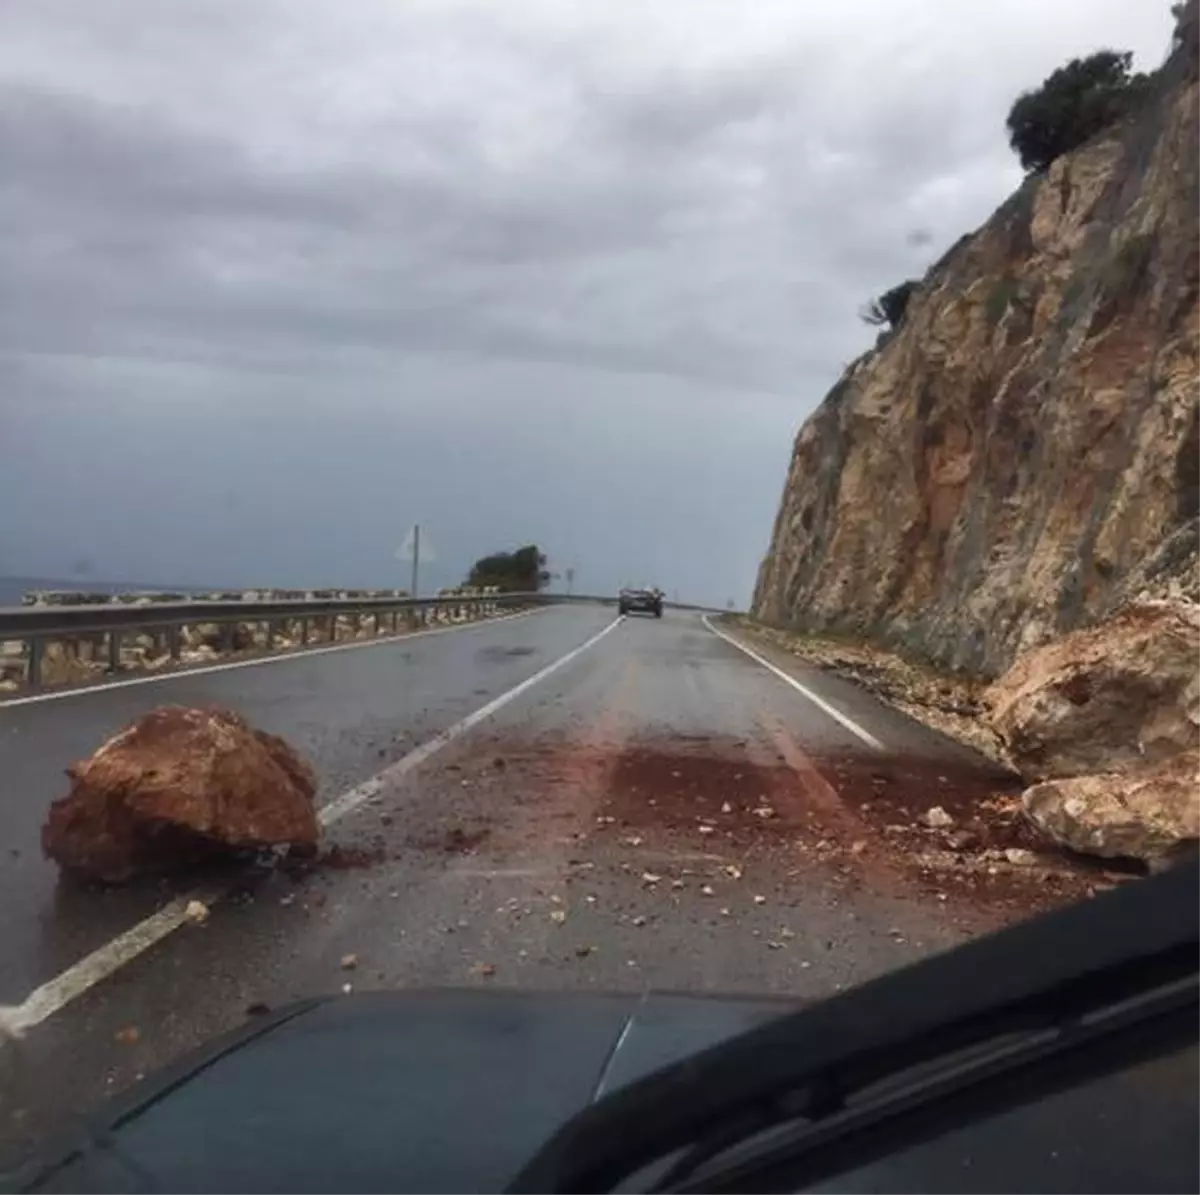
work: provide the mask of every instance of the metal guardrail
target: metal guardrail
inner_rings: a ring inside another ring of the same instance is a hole
[[[345,598],[258,600],[220,600],[0,607],[0,642],[22,642],[28,646],[25,652],[25,689],[37,689],[42,685],[44,648],[47,643],[91,641],[110,674],[122,671],[122,641],[127,635],[149,633],[162,638],[163,653],[174,663],[182,660],[183,628],[215,625],[223,628],[222,649],[231,654],[235,646],[235,629],[241,624],[266,625],[265,648],[270,651],[283,628],[297,628],[297,640],[288,647],[308,646],[315,626],[322,628],[326,643],[338,642],[340,616],[356,618],[355,638],[365,617],[372,620],[374,634],[399,632],[402,614],[408,627],[426,625],[435,611],[517,607],[546,603],[550,595],[523,593],[457,595],[434,598]]]
[[[95,658],[103,661],[109,674],[122,671],[122,641],[127,635],[149,633],[162,638],[162,651],[174,664],[182,660],[183,628],[216,624],[224,629],[221,648],[230,654],[235,650],[234,629],[240,624],[266,625],[265,648],[271,651],[284,628],[297,627],[298,635],[287,647],[309,646],[314,625],[322,624],[326,643],[338,642],[339,616],[351,616],[359,621],[352,637],[358,638],[362,618],[371,617],[374,634],[400,632],[400,616],[405,614],[407,627],[427,626],[436,611],[583,603],[616,605],[616,596],[513,592],[482,595],[449,595],[432,598],[357,598],[142,601],[86,604],[0,607],[0,641],[25,643],[25,689],[37,689],[42,685],[44,648],[47,643],[90,641],[100,651]],[[664,603],[671,609],[717,612],[713,608],[682,603]]]

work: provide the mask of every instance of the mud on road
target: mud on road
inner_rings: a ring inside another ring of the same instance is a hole
[[[926,903],[950,903],[956,915],[979,930],[1021,919],[1119,882],[1124,878],[1045,847],[1020,815],[1018,781],[990,764],[854,753],[806,756],[794,744],[703,735],[630,740],[593,733],[556,744],[497,737],[441,768],[436,796],[400,819],[389,814],[360,841],[370,860],[399,859],[413,851],[432,856],[480,856],[518,860],[556,849],[573,862],[604,857],[633,874],[641,861],[660,868],[670,862],[702,872],[754,864],[803,889],[806,880],[819,876],[845,890]],[[934,805],[946,812],[952,824],[932,829],[920,820]]]

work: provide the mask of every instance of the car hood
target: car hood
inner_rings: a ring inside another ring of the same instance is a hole
[[[796,1008],[795,1002],[666,994],[606,995],[455,989],[335,997],[282,1010],[207,1048],[103,1111],[99,1124],[117,1147],[81,1156],[70,1146],[32,1178],[36,1190],[309,1191],[491,1191],[502,1189],[555,1131],[588,1104],[650,1072]]]

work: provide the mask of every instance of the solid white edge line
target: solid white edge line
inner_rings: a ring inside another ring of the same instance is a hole
[[[0,1044],[5,1034],[17,1036],[42,1022],[187,922],[188,901],[199,900],[208,906],[221,898],[225,890],[208,889],[176,898],[147,918],[95,950],[29,994],[21,1004],[0,1009]],[[326,827],[349,814],[450,743],[595,645],[625,620],[621,614],[593,636],[412,751],[374,777],[329,802],[318,811],[318,820]]]
[[[777,676],[799,692],[822,711],[873,749],[883,751],[884,745],[875,737],[784,670],[774,664],[752,649],[725,632],[713,626],[707,614],[701,617],[704,624],[714,635],[735,647]]]
[[[0,709],[83,696],[115,689],[168,681],[198,675],[261,666],[356,649],[393,644],[450,632],[463,631],[522,618],[549,610],[550,605],[466,623],[430,628],[424,630],[320,647],[304,648],[246,660],[237,660],[130,677],[71,689],[43,692],[0,700]]]

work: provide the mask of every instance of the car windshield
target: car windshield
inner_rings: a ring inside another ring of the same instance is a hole
[[[0,1177],[45,1142],[76,1131],[165,1184],[254,1187],[250,1173],[153,1169],[129,1143],[150,1091],[230,1033],[286,1042],[363,1030],[375,1047],[303,1045],[330,1073],[444,1074],[468,1138],[489,1125],[511,1179],[571,1116],[682,1059],[1041,917],[1140,889],[1194,857],[1200,835],[1197,675],[1200,664],[1200,23],[1196,0],[1060,0],[1048,22],[1026,0],[878,5],[355,0],[351,5],[270,0],[25,0],[0,7],[0,509]],[[379,1092],[276,1071],[271,1083],[204,1064],[211,1091],[184,1082],[162,1108],[210,1107],[268,1136],[273,1103],[311,1090],[341,1109],[381,1104]],[[431,1112],[392,1135],[469,1164]],[[464,1170],[422,1176],[475,1189],[503,1180]],[[207,1120],[214,1160],[246,1153]],[[506,1078],[502,1088],[461,1078],[455,1061]],[[372,1186],[366,1171],[295,1179]],[[344,1140],[363,1127],[330,1112],[324,1128]]]

